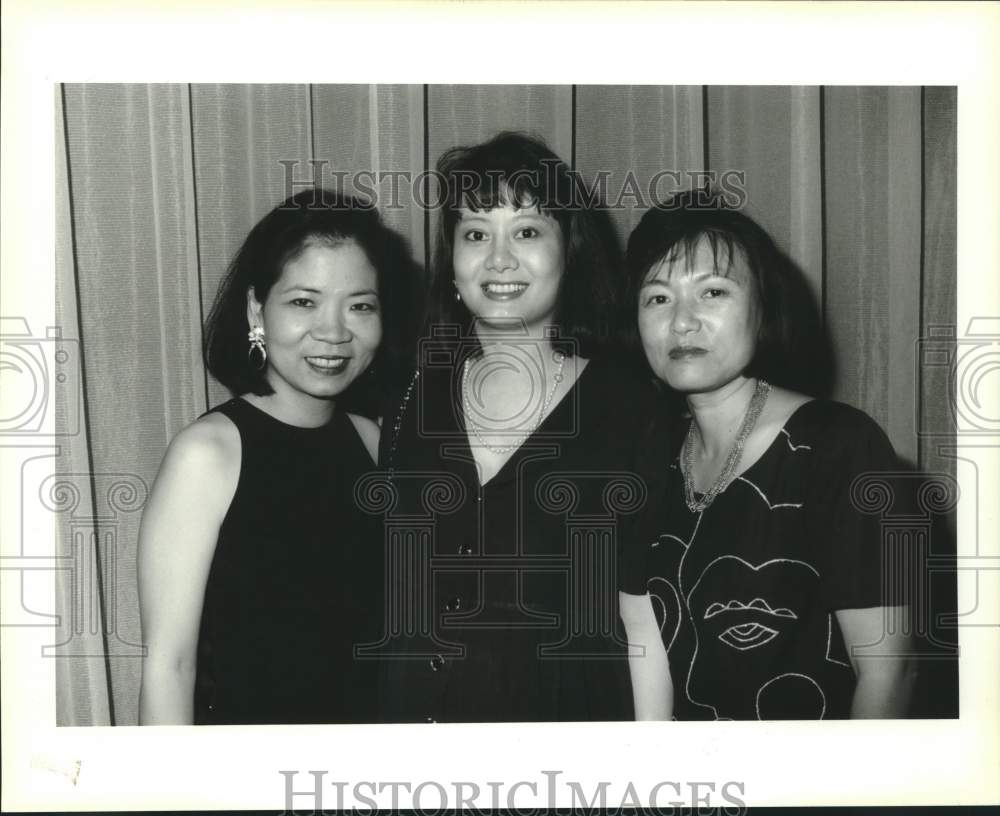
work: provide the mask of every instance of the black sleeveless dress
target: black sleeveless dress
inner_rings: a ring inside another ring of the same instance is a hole
[[[232,419],[242,439],[242,459],[237,491],[221,527],[205,593],[198,649],[194,720],[196,724],[374,722],[375,716],[376,671],[372,661],[354,660],[354,646],[375,639],[381,604],[382,565],[376,519],[360,510],[354,501],[354,483],[374,465],[348,416],[339,410],[329,424],[320,428],[300,428],[283,423],[239,397],[212,409]]]

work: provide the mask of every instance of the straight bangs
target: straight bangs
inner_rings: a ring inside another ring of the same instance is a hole
[[[481,179],[482,183],[472,189],[459,190],[457,201],[457,208],[464,208],[474,212],[487,211],[508,206],[518,209],[535,209],[540,212],[544,211],[539,193],[525,172],[511,179],[494,177]]]
[[[652,263],[644,276],[643,282],[648,282],[654,273],[665,265],[669,267],[668,278],[680,269],[686,274],[691,275],[699,247],[706,244],[712,253],[714,269],[720,277],[731,278],[739,260],[744,262],[747,276],[751,283],[755,277],[751,266],[749,254],[741,242],[729,232],[721,230],[706,229],[681,235],[666,250],[659,260]]]
[[[531,209],[555,221],[562,239],[565,264],[554,321],[567,341],[556,341],[561,351],[591,356],[610,350],[614,342],[611,328],[617,319],[620,248],[607,212],[597,210],[589,196],[581,195],[578,177],[541,139],[508,130],[478,145],[455,147],[445,152],[437,162],[435,179],[440,188],[441,217],[437,221],[433,255],[433,275],[428,297],[426,333],[446,324],[459,328],[462,337],[468,336],[474,319],[463,301],[455,298],[453,256],[458,224],[463,212],[482,212],[508,206],[522,210]]]

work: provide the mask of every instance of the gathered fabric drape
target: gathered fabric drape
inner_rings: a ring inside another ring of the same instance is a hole
[[[67,84],[56,88],[57,312],[65,336],[80,340],[83,392],[81,431],[60,448],[58,467],[70,498],[56,508],[57,547],[87,567],[56,579],[61,633],[57,671],[57,720],[62,725],[136,724],[141,655],[135,557],[141,508],[172,435],[229,394],[206,373],[201,357],[202,325],[230,259],[253,224],[285,196],[311,182],[332,184],[336,173],[369,173],[387,222],[405,237],[415,258],[426,266],[437,216],[413,200],[413,182],[450,146],[475,143],[504,128],[533,132],[590,180],[605,172],[609,198],[621,201],[610,213],[623,243],[643,212],[652,179],[659,197],[726,171],[742,172],[747,211],[759,219],[804,271],[833,342],[837,371],[834,397],[862,409],[884,427],[901,456],[923,470],[954,474],[954,463],[925,441],[919,429],[951,426],[947,382],[918,365],[917,342],[936,326],[954,326],[956,310],[956,88],[946,87],[597,86],[217,85]]]

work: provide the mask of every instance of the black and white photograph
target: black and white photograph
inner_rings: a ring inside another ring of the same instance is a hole
[[[631,70],[484,68],[438,52],[422,71],[396,53],[393,71],[351,64],[347,33],[396,32],[381,48],[434,34],[348,13],[326,64],[306,36],[301,67],[272,54],[255,66],[248,43],[267,40],[268,17],[256,15],[228,65],[202,53],[221,28],[193,29],[179,13],[160,32],[200,67],[123,70],[85,48],[79,72],[59,64],[4,80],[9,110],[32,111],[30,131],[5,124],[3,365],[5,742],[4,775],[16,781],[4,810],[303,808],[745,807],[758,804],[986,804],[997,799],[996,540],[991,486],[996,479],[1000,316],[996,279],[996,80],[980,44],[923,72],[841,66],[817,39],[817,63],[782,73],[780,57],[755,67],[691,64],[695,41],[667,35],[668,10],[697,35],[706,19],[663,3],[662,59],[675,47],[690,58],[680,71],[644,52]],[[27,208],[15,211],[12,155],[34,137],[52,156],[38,183],[17,169]],[[894,9],[906,65],[935,29],[915,4]],[[945,33],[1000,30],[996,7],[960,7]],[[789,36],[840,31],[836,17],[801,17],[783,21]],[[890,26],[856,9],[859,45]],[[461,43],[481,22],[468,7],[447,34]],[[564,4],[543,5],[537,31],[558,32]],[[606,33],[621,54],[655,41],[632,17],[636,46]],[[497,38],[519,31],[520,3],[496,21]],[[565,50],[600,38],[584,13],[577,42],[566,28]],[[273,19],[283,35],[309,18],[292,10]],[[753,47],[808,49],[772,33]],[[511,40],[494,57],[506,63],[528,52]],[[47,22],[56,44],[81,28]],[[719,34],[730,46],[744,36],[736,26]]]

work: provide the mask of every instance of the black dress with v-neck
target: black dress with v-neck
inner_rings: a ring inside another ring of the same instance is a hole
[[[630,719],[633,715],[624,638],[617,607],[618,542],[621,523],[643,503],[645,492],[632,471],[638,444],[655,411],[656,395],[651,386],[609,361],[593,359],[540,426],[485,485],[480,484],[462,417],[459,365],[424,365],[403,411],[387,412],[381,466],[391,468],[398,499],[389,522],[425,529],[430,541],[417,564],[396,573],[400,583],[387,589],[391,597],[425,587],[426,627],[411,625],[412,638],[396,637],[392,654],[383,663],[381,694],[383,718],[391,722],[597,721]]]

